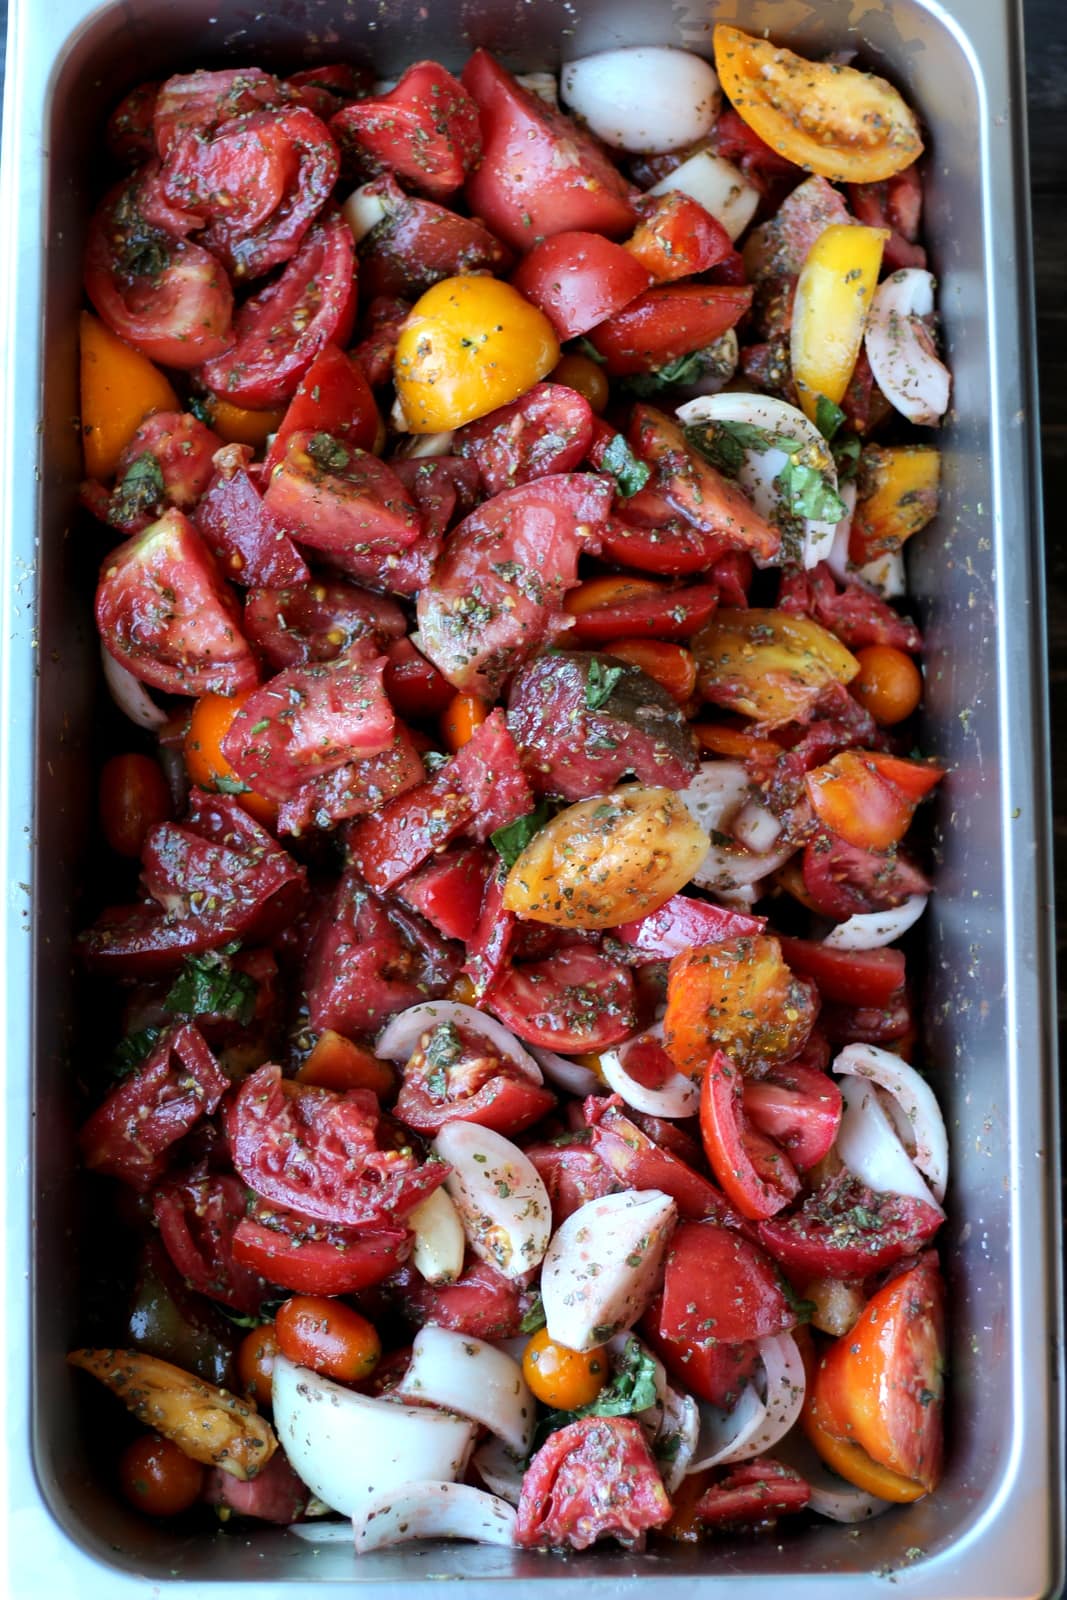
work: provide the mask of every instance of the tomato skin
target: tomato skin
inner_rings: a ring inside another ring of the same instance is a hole
[[[234,1235],[234,1259],[276,1285],[302,1294],[319,1295],[350,1294],[372,1286],[398,1272],[410,1252],[410,1235],[403,1225],[354,1230],[318,1222],[255,1200],[249,1214],[238,1225]]]
[[[781,1211],[799,1192],[801,1183],[792,1160],[775,1142],[750,1124],[744,1109],[743,1087],[739,1072],[722,1051],[715,1052],[706,1068],[701,1087],[700,1112],[701,1133],[709,1165],[723,1190],[742,1215],[755,1221]]]
[[[587,401],[574,390],[552,382],[536,384],[524,397],[460,429],[454,444],[457,455],[474,460],[486,492],[494,494],[547,475],[575,471],[586,456],[593,433],[591,409]]]
[[[746,1080],[742,1092],[742,1108],[748,1121],[785,1150],[798,1170],[804,1173],[828,1155],[836,1139],[842,1112],[842,1097],[836,1082],[814,1067],[791,1062],[773,1066],[760,1080]]]
[[[561,340],[577,337],[620,310],[652,283],[652,274],[632,253],[598,234],[578,232],[561,232],[539,242],[524,258],[511,279],[514,287],[548,316]]]
[[[909,1480],[874,1461],[859,1445],[832,1433],[826,1425],[821,1408],[809,1395],[801,1417],[801,1425],[821,1459],[842,1478],[868,1493],[893,1503],[911,1503],[921,1498],[925,1492],[921,1484]]]
[[[579,1353],[551,1339],[546,1328],[541,1328],[531,1338],[522,1357],[523,1375],[536,1399],[553,1409],[570,1411],[591,1403],[599,1395],[609,1375],[609,1360],[602,1347]]]
[[[155,1433],[146,1433],[134,1440],[124,1451],[119,1464],[119,1475],[124,1497],[137,1509],[152,1517],[168,1517],[178,1515],[192,1507],[199,1498],[205,1481],[205,1469],[201,1464],[183,1453],[177,1445]]]
[[[195,703],[183,746],[183,754],[188,775],[192,782],[209,791],[220,792],[226,785],[235,786],[241,784],[231,764],[223,754],[221,746],[236,716],[253,691],[249,690],[237,696],[204,695]],[[239,804],[260,822],[268,826],[273,825],[277,815],[276,802],[251,790],[234,795]]]
[[[250,1330],[242,1340],[238,1348],[236,1360],[238,1376],[243,1392],[252,1398],[260,1408],[269,1410],[272,1402],[272,1379],[274,1362],[279,1350],[273,1322],[267,1322]]]
[[[825,999],[848,1005],[877,1007],[888,1004],[904,983],[906,966],[904,953],[896,949],[877,949],[869,951],[851,951],[837,950],[820,943],[795,939],[783,935],[780,941],[783,955],[791,967],[814,980]]]
[[[845,750],[804,777],[808,796],[819,820],[848,844],[867,849],[886,850],[899,842],[907,831],[917,802],[944,776],[940,769],[869,751]]]
[[[765,1064],[788,1060],[802,1049],[816,1017],[816,1001],[810,984],[794,976],[782,958],[781,944],[768,934],[693,948],[673,958],[669,973],[664,1043],[680,1071],[697,1077],[715,1052],[725,1050],[742,1062],[757,1058]]]
[[[290,401],[264,460],[264,480],[269,482],[275,468],[285,459],[287,443],[292,434],[300,432],[311,434],[324,433],[362,450],[372,451],[378,436],[380,417],[371,388],[358,362],[332,342],[325,345],[312,362]]]
[[[791,1274],[804,1281],[818,1276],[839,1279],[867,1278],[920,1251],[933,1238],[943,1222],[943,1213],[925,1202],[910,1197],[875,1193],[845,1171],[808,1196],[799,1211],[759,1222],[759,1238],[765,1249]]]
[[[566,116],[553,110],[521,86],[486,50],[476,50],[461,74],[464,86],[479,107],[484,159],[467,180],[465,193],[472,212],[484,218],[496,234],[519,252],[529,250],[539,239],[565,230],[584,230],[617,238],[627,233],[634,223],[633,191],[593,139]]]
[[[588,591],[602,580],[590,578],[565,600],[565,608],[575,621],[569,636],[575,643],[606,647],[613,638],[624,636],[645,639],[685,639],[700,630],[713,614],[718,604],[718,589],[712,585],[694,585],[680,590],[652,584],[651,580],[631,580],[630,587],[633,597],[609,604],[577,610],[586,603]]]
[[[648,290],[638,296],[621,311],[590,331],[590,342],[603,359],[609,376],[616,377],[649,372],[714,343],[740,320],[751,306],[753,291],[751,285],[735,286],[681,284]]]
[[[710,1217],[723,1221],[733,1221],[733,1215],[722,1194],[705,1178],[672,1153],[655,1142],[621,1111],[618,1096],[606,1099],[593,1097],[584,1102],[586,1119],[592,1130],[591,1147],[609,1171],[613,1173],[624,1188],[661,1190],[675,1199],[681,1217],[697,1220]]]
[[[668,1246],[660,1326],[666,1337],[696,1345],[708,1342],[738,1344],[789,1330],[796,1322],[770,1257],[736,1231],[710,1221],[682,1221]]]
[[[116,161],[132,167],[150,159],[156,154],[153,119],[160,86],[159,81],[149,81],[136,86],[126,94],[108,118],[106,137],[108,151]]]
[[[276,1312],[275,1331],[279,1351],[288,1359],[341,1383],[357,1383],[368,1377],[376,1366],[381,1354],[380,1340],[374,1327],[357,1312],[337,1300],[316,1296],[298,1296],[285,1301]]]
[[[360,100],[337,113],[332,124],[335,132],[356,140],[360,148],[434,198],[445,197],[463,184],[466,173],[478,164],[481,156],[481,140],[477,108],[462,85],[435,61],[422,61],[409,66],[393,89],[384,95]]]
[[[720,222],[692,197],[678,190],[657,196],[647,194],[637,203],[641,221],[624,248],[657,280],[665,283],[706,271],[733,255],[732,241]]]
[[[229,1174],[166,1181],[153,1194],[153,1214],[167,1252],[187,1282],[199,1292],[243,1314],[257,1313],[268,1287],[262,1277],[237,1262],[233,1254],[233,1233],[244,1214],[246,1195],[243,1184]]]
[[[130,753],[112,757],[100,772],[99,805],[101,824],[109,847],[120,855],[135,859],[139,857],[148,833],[152,827],[170,817],[172,808],[170,792],[158,762],[142,754]]]
[[[186,132],[210,132],[232,118],[284,103],[285,91],[277,77],[258,68],[243,67],[216,71],[201,70],[168,78],[160,89],[154,113],[155,143],[161,156],[165,158],[176,140]]]
[[[634,989],[631,973],[620,964],[584,946],[562,949],[540,961],[510,967],[484,998],[488,1009],[521,1039],[556,1052],[576,1054],[603,1049],[624,1039],[635,1028]]]
[[[516,1542],[522,1547],[567,1547],[577,1550],[586,1549],[599,1538],[612,1535],[629,1543],[668,1520],[672,1511],[658,1471],[638,1422],[626,1417],[586,1417],[553,1433],[533,1458],[524,1477],[517,1515]]]

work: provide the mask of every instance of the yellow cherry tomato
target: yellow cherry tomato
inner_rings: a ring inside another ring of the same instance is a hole
[[[393,378],[407,430],[418,435],[458,428],[514,400],[547,375],[559,360],[560,347],[549,319],[508,284],[484,275],[449,278],[434,285],[418,300],[400,331]]]
[[[532,1336],[524,1352],[522,1366],[525,1379],[535,1398],[554,1409],[570,1411],[593,1402],[602,1390],[609,1374],[609,1363],[604,1350],[598,1347],[584,1352],[578,1352],[551,1339],[546,1328],[542,1328]]]
[[[601,413],[606,409],[610,395],[609,381],[600,365],[588,357],[575,353],[569,353],[564,355],[550,374],[550,381],[572,388],[585,397],[594,413]]]
[[[888,230],[850,224],[834,224],[822,231],[807,255],[797,283],[791,331],[791,366],[802,407],[809,419],[814,420],[820,394],[837,404],[846,392],[860,350],[870,304],[877,284],[885,240],[890,236]]]
[[[882,182],[912,164],[923,150],[917,119],[895,88],[875,75],[833,62],[812,62],[768,40],[751,36],[732,26],[718,25],[714,31],[715,64],[723,90],[745,123],[779,154],[812,172],[835,181]]]
[[[861,670],[853,681],[852,692],[881,726],[892,726],[904,720],[914,712],[922,697],[922,679],[919,669],[909,655],[893,646],[875,644],[856,651],[856,657]]]

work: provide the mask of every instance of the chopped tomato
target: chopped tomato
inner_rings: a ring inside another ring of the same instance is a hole
[[[805,776],[805,783],[813,808],[824,825],[850,845],[872,850],[886,850],[899,842],[908,829],[917,802],[945,776],[942,769],[869,751],[846,750]]]
[[[684,639],[699,631],[710,618],[718,603],[718,589],[713,585],[698,585],[677,589],[645,579],[605,579],[593,578],[580,585],[565,601],[565,609],[574,619],[570,637],[577,643],[603,645],[622,634],[641,638]]]
[[[781,1515],[799,1512],[807,1506],[811,1493],[810,1486],[794,1469],[768,1457],[731,1466],[723,1477],[706,1489],[694,1510],[695,1518],[706,1526],[729,1527],[771,1524]]]
[[[704,533],[673,513],[667,502],[658,496],[660,503],[651,514],[646,525],[643,507],[650,491],[643,490],[626,501],[624,517],[616,507],[604,529],[602,540],[602,556],[621,566],[669,577],[707,576],[724,554],[724,541],[717,536]]]
[[[234,1231],[245,1214],[246,1192],[240,1180],[227,1174],[169,1180],[156,1189],[153,1196],[153,1214],[165,1248],[184,1279],[200,1293],[246,1315],[256,1313],[269,1288],[264,1278],[235,1259],[233,1248]]]
[[[347,652],[357,640],[368,640],[388,654],[388,641],[402,641],[407,625],[403,613],[394,600],[376,596],[345,582],[318,580],[297,586],[254,588],[246,597],[244,620],[245,632],[269,665],[276,670],[312,663],[330,661]]]
[[[634,1544],[651,1528],[659,1527],[669,1519],[671,1508],[660,1474],[638,1423],[629,1417],[589,1417],[573,1422],[553,1433],[533,1458],[523,1479],[516,1524],[516,1542],[523,1547],[566,1547],[582,1551],[603,1537],[613,1537],[625,1544]]]
[[[405,1315],[418,1326],[430,1324],[475,1338],[498,1340],[514,1338],[520,1333],[525,1301],[519,1281],[506,1278],[489,1264],[468,1254],[461,1276],[452,1284],[431,1285],[412,1268],[405,1268],[394,1281]]]
[[[916,624],[899,613],[872,590],[857,582],[848,582],[841,586],[826,563],[822,561],[809,570],[792,569],[784,573],[778,600],[778,610],[808,615],[832,632],[860,658],[864,647],[890,648],[895,652],[919,652],[922,648],[922,636]],[[853,680],[852,691],[857,692],[860,682],[859,678]]]
[[[521,1039],[555,1052],[578,1054],[606,1048],[624,1039],[635,1027],[633,978],[626,967],[585,946],[571,946],[538,961],[510,966],[485,997],[485,1006]]]
[[[121,532],[139,532],[171,505],[188,512],[195,506],[212,478],[214,453],[222,447],[222,440],[194,416],[174,410],[156,412],[141,422],[121,453],[116,468],[116,483],[110,498],[108,521]]]
[[[234,1259],[276,1285],[302,1294],[353,1294],[391,1276],[405,1261],[410,1249],[410,1236],[405,1226],[349,1229],[335,1224],[318,1221],[255,1199],[247,1215],[238,1223],[233,1240]]]
[[[463,184],[466,173],[477,166],[482,154],[478,110],[464,86],[435,61],[421,61],[407,68],[397,84],[386,94],[357,101],[335,114],[333,130],[354,141],[377,161],[434,198],[445,197]]]
[[[895,847],[887,852],[877,852],[850,845],[833,834],[814,837],[806,846],[802,860],[803,890],[810,907],[823,915],[842,920],[854,914],[886,909],[900,905],[911,895],[928,893],[930,885],[925,875]]]
[[[252,450],[247,446],[233,445],[219,451],[215,457],[215,474],[194,513],[195,526],[229,578],[243,586],[283,587],[306,582],[311,578],[305,562],[288,536],[276,525],[247,469]]]
[[[756,1219],[771,1216],[782,1210],[797,1195],[801,1186],[795,1165],[783,1149],[749,1120],[744,1103],[744,1085],[737,1067],[719,1050],[706,1067],[701,1087],[700,1114],[701,1133],[709,1165],[728,1197],[745,1218]]]
[[[905,977],[905,956],[901,950],[882,948],[865,951],[840,950],[817,942],[799,940],[783,936],[780,941],[783,954],[793,969],[814,980],[825,999],[849,1005],[877,1007],[888,1003],[903,985]]]
[[[766,1063],[788,1060],[801,1050],[814,1022],[817,1007],[810,984],[795,978],[784,961],[777,938],[762,934],[692,948],[674,957],[670,968],[665,1029],[666,1046],[680,1071],[698,1077],[717,1050],[725,1050],[743,1063],[754,1058]]]
[[[419,652],[409,638],[400,637],[385,647],[387,662],[384,674],[386,690],[398,715],[415,720],[434,716],[444,711],[454,696],[454,689],[432,664]]]
[[[557,1104],[553,1092],[535,1083],[506,1057],[495,1055],[481,1036],[464,1029],[462,1024],[449,1023],[427,1031],[404,1070],[395,1112],[399,1120],[422,1134],[436,1134],[449,1122],[459,1120],[485,1126],[511,1138],[540,1119]]]
[[[467,955],[463,970],[473,989],[472,1003],[479,1003],[507,970],[516,944],[519,924],[516,915],[504,909],[503,900],[507,874],[502,867],[489,875],[478,921],[467,946]]]
[[[773,1217],[758,1223],[759,1238],[765,1249],[791,1274],[804,1281],[817,1277],[837,1279],[865,1279],[919,1253],[938,1231],[944,1219],[939,1209],[913,1197],[872,1191],[845,1170],[806,1197],[800,1209],[790,1215]]]
[[[605,652],[636,665],[684,706],[689,702],[696,685],[696,665],[691,653],[679,645],[656,639],[635,638],[615,640],[605,645]]]
[[[201,70],[168,78],[159,91],[154,114],[155,140],[160,155],[165,158],[176,140],[184,133],[209,133],[229,120],[264,108],[283,104],[287,98],[285,89],[277,77],[258,68],[244,66],[218,71]]]
[[[342,1092],[356,1088],[369,1089],[382,1100],[391,1098],[395,1087],[395,1074],[391,1064],[376,1057],[369,1049],[346,1038],[332,1029],[323,1029],[295,1076],[297,1081]]]
[[[464,216],[432,201],[404,193],[389,174],[364,187],[366,200],[379,199],[387,214],[362,240],[359,253],[361,292],[372,300],[402,296],[407,300],[416,299],[440,281],[462,275],[505,272],[514,260],[511,252],[477,217]],[[374,344],[383,351],[393,334],[394,324],[390,318],[380,325]],[[393,363],[390,358],[389,370],[379,378],[371,369],[366,374],[373,385],[390,377]],[[405,318],[401,318],[394,329],[398,338]],[[357,353],[364,360],[363,346]]]
[[[435,855],[402,882],[397,891],[404,901],[423,916],[445,937],[469,943],[478,925],[487,882],[495,864],[495,853],[485,847],[474,845],[454,847]]]
[[[753,291],[750,285],[734,286],[682,284],[650,289],[636,297],[624,309],[590,331],[589,339],[612,377],[648,373],[713,344],[740,320],[751,306]]]
[[[371,573],[381,570],[385,558],[414,543],[419,533],[419,517],[412,500],[391,468],[372,454],[336,439],[331,434],[297,431],[287,437],[284,456],[271,475],[263,502],[279,524],[305,545],[324,552],[340,564],[358,567],[355,576],[362,576],[369,557]]]
[[[662,1361],[670,1374],[685,1390],[709,1404],[726,1411],[732,1409],[744,1388],[755,1375],[759,1365],[759,1349],[754,1339],[730,1344],[714,1337],[707,1337],[695,1342],[687,1337],[670,1337],[663,1330],[663,1306],[661,1293],[649,1307],[639,1326],[641,1333]]]
[[[660,1326],[666,1337],[695,1346],[711,1343],[737,1344],[789,1330],[797,1322],[773,1264],[764,1251],[737,1232],[710,1221],[683,1221],[676,1229],[667,1251]]]
[[[524,1152],[535,1167],[545,1186],[550,1200],[553,1226],[557,1227],[584,1204],[619,1190],[622,1186],[589,1143],[582,1142],[579,1134],[572,1143],[560,1139],[526,1146]]]
[[[285,459],[288,440],[294,433],[327,434],[341,443],[365,451],[372,451],[377,441],[381,420],[371,388],[359,363],[333,343],[328,343],[314,359],[295,392],[267,452],[264,464],[264,481],[269,482],[275,468]]]
[[[492,495],[550,474],[570,473],[580,466],[588,451],[592,435],[592,413],[587,401],[573,389],[554,383],[535,384],[522,398],[485,416],[459,430],[454,443],[455,453],[476,463],[485,490]]]
[[[156,150],[153,121],[160,85],[159,81],[150,81],[138,85],[126,94],[108,118],[106,140],[109,153],[121,164],[132,167],[138,166],[155,156]]]
[[[158,761],[136,752],[113,756],[102,769],[99,787],[99,812],[104,835],[111,849],[122,856],[139,858],[150,829],[170,817],[173,807],[170,792]]]
[[[656,468],[655,484],[673,509],[706,534],[721,538],[726,547],[747,549],[765,562],[777,553],[782,540],[779,531],[760,516],[742,491],[689,445],[680,426],[663,413],[641,403],[633,408],[629,430],[630,441],[639,456]]]
[[[679,189],[660,195],[646,195],[637,203],[641,221],[624,248],[659,282],[668,282],[706,271],[733,255],[732,241],[722,224],[697,201]]]
[[[727,909],[716,904],[677,894],[657,910],[638,920],[613,928],[613,936],[642,954],[650,961],[680,955],[692,947],[759,934],[765,925],[767,919]]]
[[[921,1498],[926,1491],[921,1484],[909,1480],[874,1461],[859,1445],[837,1436],[824,1425],[820,1408],[810,1398],[803,1411],[801,1420],[805,1433],[820,1457],[838,1476],[869,1494],[891,1503],[911,1503]]]
[[[538,243],[524,258],[511,279],[517,289],[548,316],[562,341],[582,334],[619,311],[652,283],[652,273],[629,251],[598,234],[581,232],[558,232]]]
[[[670,1195],[676,1202],[681,1216],[691,1219],[713,1218],[727,1221],[731,1215],[730,1208],[715,1186],[667,1149],[661,1147],[619,1109],[621,1102],[615,1095],[607,1099],[591,1098],[585,1102],[586,1120],[592,1130],[591,1146],[606,1168],[614,1174],[622,1187],[639,1190],[659,1190]]]
[[[235,718],[252,690],[238,696],[204,695],[195,704],[183,745],[183,753],[187,772],[192,782],[209,791],[234,794],[243,808],[262,823],[270,825],[276,820],[277,808],[273,801],[249,788],[237,775],[220,748]]]
[[[773,1066],[761,1079],[745,1081],[742,1093],[743,1114],[754,1127],[785,1150],[797,1169],[804,1173],[828,1155],[836,1139],[842,1112],[842,1097],[836,1082],[814,1067],[794,1061]]]

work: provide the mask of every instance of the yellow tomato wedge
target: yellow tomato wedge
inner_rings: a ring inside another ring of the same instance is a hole
[[[862,452],[858,482],[859,496],[850,537],[850,559],[859,566],[900,548],[907,539],[927,525],[938,512],[941,457],[938,449],[923,445],[891,446],[867,445]]]
[[[816,1407],[809,1401],[802,1414],[802,1425],[809,1440],[824,1463],[842,1478],[865,1492],[893,1503],[910,1503],[921,1498],[926,1492],[923,1486],[875,1462],[862,1447],[851,1441],[835,1437],[826,1427]]]
[[[180,404],[170,383],[148,358],[122,341],[97,318],[83,311],[80,321],[80,369],[81,419],[87,476],[105,480],[115,475],[121,454],[143,420],[153,412],[177,410]]]
[[[695,636],[690,646],[698,661],[698,686],[704,697],[771,728],[802,716],[833,682],[848,684],[860,669],[857,660],[830,632],[808,618],[776,610],[753,608],[745,610],[724,609]]]
[[[889,235],[888,230],[845,223],[825,227],[807,255],[797,283],[791,330],[791,365],[803,412],[814,422],[820,394],[837,404],[846,392],[863,339],[870,304],[878,282],[884,244]]]
[[[254,448],[264,445],[268,437],[278,429],[285,415],[285,407],[263,411],[257,411],[238,406],[224,398],[213,397],[206,403],[211,426],[225,442],[249,445]]]
[[[923,149],[917,119],[895,88],[875,75],[832,62],[812,62],[788,50],[725,24],[714,28],[715,62],[722,88],[742,119],[773,149],[801,167],[832,180],[861,183],[885,180],[912,164]]]
[[[396,352],[394,376],[398,400],[407,430],[416,434],[444,432],[474,420],[519,397],[548,374],[559,360],[560,348],[553,326],[544,315],[508,284],[484,275],[448,278],[431,287],[414,306],[401,331]]]

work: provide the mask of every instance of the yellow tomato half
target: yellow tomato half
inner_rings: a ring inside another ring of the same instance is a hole
[[[877,286],[885,239],[889,237],[888,230],[849,224],[835,224],[823,230],[807,255],[797,283],[791,331],[791,365],[802,408],[814,422],[820,394],[837,404],[846,392],[860,350],[871,300]]]
[[[418,434],[436,433],[462,426],[516,399],[550,372],[561,356],[558,341],[548,318],[508,284],[484,275],[449,278],[432,286],[415,304],[400,333],[393,372],[399,402],[408,431]]]

